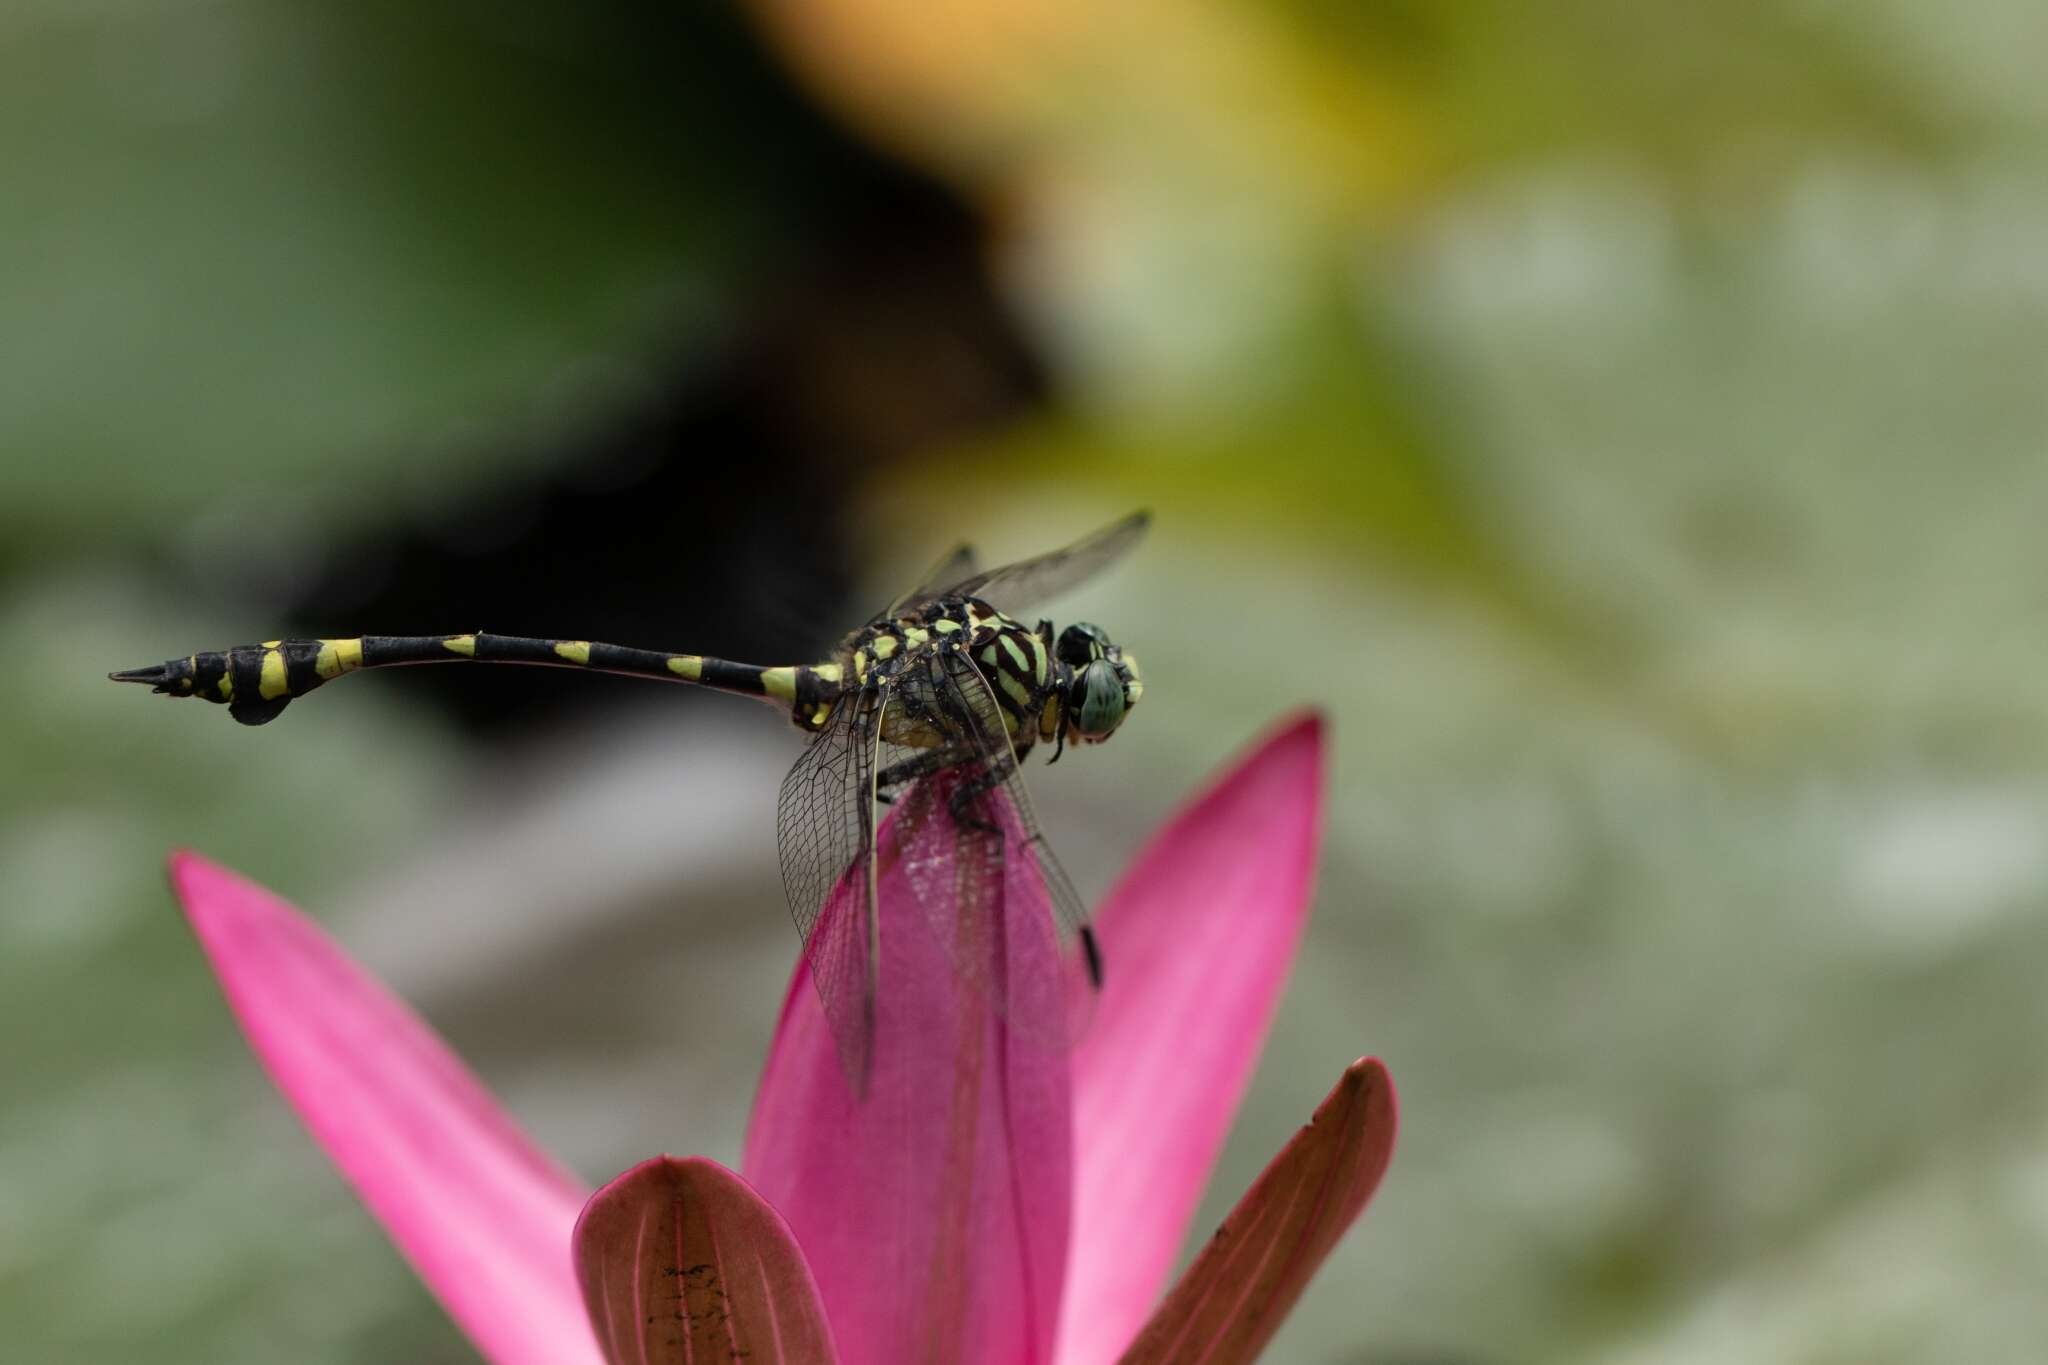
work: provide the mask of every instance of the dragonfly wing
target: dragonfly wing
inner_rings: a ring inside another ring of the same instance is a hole
[[[778,844],[786,893],[803,945],[804,957],[855,1094],[863,1093],[873,1047],[877,977],[876,919],[875,790],[879,720],[886,697],[877,687],[844,694],[826,725],[785,776],[778,799]]]
[[[951,585],[977,574],[978,568],[974,548],[963,541],[933,564],[919,579],[914,587],[893,602],[879,620],[900,616],[912,606],[940,595]]]
[[[1093,1006],[1094,981],[1088,958],[1073,946],[1087,924],[1086,909],[1040,831],[1002,715],[988,681],[964,650],[938,653],[921,672],[918,688],[961,737],[956,762],[936,778],[920,782],[908,799],[930,808],[921,813],[950,827],[951,841],[922,840],[925,855],[907,860],[905,872],[934,929],[946,943],[963,975],[983,988],[996,1009],[1024,1032],[1051,1032],[1064,1042],[1077,1035]],[[1004,967],[1010,961],[1059,961],[1062,973],[1057,980],[1019,976]],[[1049,951],[1016,952],[1024,934],[1047,938]]]
[[[1007,800],[1017,822],[1016,840],[1037,864],[1045,882],[1061,941],[1073,942],[1089,924],[1087,910],[1042,833],[991,680],[963,649],[947,655],[949,676],[962,697],[974,743],[990,773],[998,779],[995,786]]]
[[[942,595],[970,596],[984,600],[1003,612],[1015,614],[1080,585],[1129,552],[1143,536],[1150,522],[1150,512],[1139,511],[1063,549],[964,578],[946,585]]]

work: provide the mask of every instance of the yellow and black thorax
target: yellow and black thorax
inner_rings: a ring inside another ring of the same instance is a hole
[[[941,596],[923,601],[903,614],[877,620],[848,636],[828,668],[844,694],[860,693],[885,702],[879,724],[883,740],[906,747],[928,749],[948,746],[958,738],[957,728],[938,707],[928,704],[920,678],[936,667],[958,674],[969,667],[980,676],[1015,750],[1020,756],[1038,742],[1094,742],[1106,736],[1143,692],[1135,658],[1126,655],[1095,626],[1073,625],[1056,638],[1050,620],[1029,627],[974,596]],[[794,719],[805,730],[822,729],[840,698],[835,696],[796,703]],[[1079,723],[1091,696],[1114,706],[1115,719],[1103,724],[1090,708],[1091,729]]]

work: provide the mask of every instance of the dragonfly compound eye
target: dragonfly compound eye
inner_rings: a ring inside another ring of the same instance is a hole
[[[1113,664],[1106,660],[1098,659],[1087,666],[1074,682],[1070,697],[1070,706],[1076,727],[1083,737],[1090,740],[1106,739],[1122,723],[1126,708],[1124,685]]]

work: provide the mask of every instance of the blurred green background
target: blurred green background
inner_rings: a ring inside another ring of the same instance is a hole
[[[37,1365],[473,1360],[247,1057],[161,883],[163,852],[192,845],[292,896],[421,1007],[540,1137],[593,1180],[658,1149],[732,1158],[793,949],[771,847],[774,790],[799,738],[766,710],[609,680],[442,670],[350,682],[262,732],[101,682],[105,670],[277,634],[497,629],[788,660],[808,657],[963,534],[1000,560],[1055,546],[1139,504],[1159,514],[1144,553],[1069,602],[1145,658],[1147,705],[1112,747],[1032,775],[1049,833],[1091,897],[1192,785],[1290,707],[1320,705],[1335,722],[1329,837],[1312,937],[1200,1225],[1212,1223],[1356,1053],[1385,1056],[1403,1090],[1404,1137],[1387,1185],[1274,1345],[1272,1359],[1345,1365],[2035,1361],[2048,1321],[2048,118],[2040,6],[1471,0],[881,0],[548,4],[16,0],[0,13],[0,1356]]]

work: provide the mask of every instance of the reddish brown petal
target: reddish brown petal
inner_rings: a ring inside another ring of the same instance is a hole
[[[592,1197],[577,1224],[573,1241],[575,1262],[592,1325],[609,1365],[832,1365],[838,1358],[810,1270],[782,1218],[736,1175],[709,1159],[663,1157],[635,1166]]]
[[[1371,1058],[1354,1063],[1304,1127],[1257,1180],[1122,1357],[1123,1365],[1238,1365],[1258,1357],[1331,1248],[1368,1202],[1391,1158],[1396,1125],[1395,1093],[1383,1065]]]

